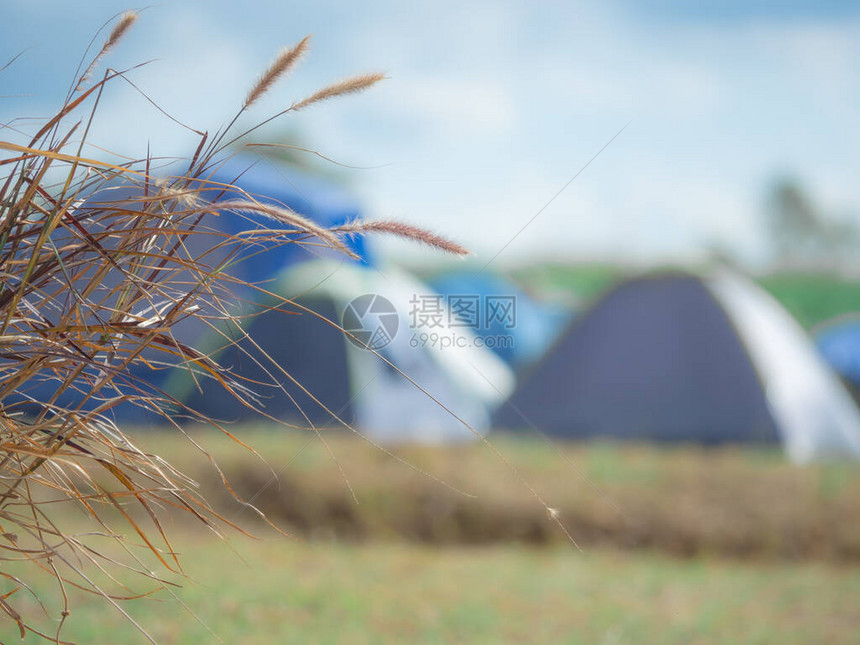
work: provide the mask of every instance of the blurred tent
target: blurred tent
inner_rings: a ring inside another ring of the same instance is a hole
[[[191,184],[190,189],[197,190],[202,198],[215,203],[250,198],[261,203],[284,207],[325,227],[337,226],[357,219],[361,212],[357,201],[341,187],[323,179],[268,158],[237,154],[216,164]],[[322,257],[333,257],[353,261],[310,236],[291,235],[280,241],[251,238],[242,253],[232,258],[225,272],[241,281],[265,286],[267,282],[275,279],[283,269],[297,263]],[[224,259],[226,253],[213,252],[210,247],[224,236],[285,227],[264,214],[223,210],[203,217],[198,227],[198,232],[211,234],[191,235],[184,244],[195,257],[206,253],[206,262],[213,266]],[[90,209],[104,203],[108,208],[125,201],[125,207],[133,211],[143,189],[138,185],[117,185],[99,190],[87,198],[86,205]],[[372,266],[375,261],[363,235],[351,235],[344,239],[345,245],[361,259],[356,262]],[[253,291],[239,288],[239,297],[250,297]]]
[[[489,429],[491,412],[513,390],[514,380],[509,368],[490,351],[476,346],[450,347],[420,346],[413,341],[408,307],[415,295],[434,293],[428,286],[391,267],[381,270],[318,259],[282,272],[276,287],[278,294],[297,296],[296,301],[314,314],[288,305],[284,307],[299,314],[270,310],[250,319],[245,330],[254,343],[241,340],[215,353],[220,364],[230,367],[260,395],[260,403],[268,415],[303,426],[338,426],[340,419],[379,441],[415,440],[429,442],[474,438],[474,434],[452,415],[456,415],[480,433]],[[191,407],[213,417],[230,421],[256,418],[256,414],[239,401],[219,394],[217,385],[203,382],[199,389],[187,372],[175,371],[166,389]],[[368,306],[360,312],[371,332],[386,315],[395,319],[383,338],[370,333],[361,340],[379,348],[373,351],[351,340],[339,328],[345,307],[363,295]],[[208,341],[211,350],[228,343],[215,334]],[[395,308],[386,310],[387,302],[376,300],[380,295]],[[382,305],[378,312],[373,311],[377,303]]]
[[[246,155],[236,155],[214,166],[209,173],[201,177],[202,197],[212,201],[224,201],[248,196],[261,202],[285,207],[324,226],[335,226],[356,219],[360,213],[358,203],[343,189],[317,177],[265,158]],[[242,287],[241,282],[251,283],[268,290],[286,268],[310,260],[337,255],[342,262],[370,267],[376,262],[360,234],[345,239],[347,246],[362,259],[356,261],[329,249],[313,239],[303,239],[301,244],[267,241],[249,242],[239,255],[233,258],[224,273],[237,279],[230,294],[223,293],[222,302],[236,312],[253,307],[252,301],[261,297],[253,288]],[[184,245],[195,257],[206,253],[207,263],[214,267],[227,258],[227,250],[213,252],[212,247],[226,234],[281,227],[264,215],[223,211],[203,216],[199,228],[202,234],[188,237]],[[47,369],[40,377],[29,382],[26,390],[5,399],[3,404],[28,414],[38,413],[41,408],[38,402],[49,399],[62,380]],[[88,196],[84,204],[90,209],[119,207],[135,210],[143,189],[138,185],[117,184],[103,188]],[[141,387],[148,391],[159,391],[175,372],[184,370],[157,367],[152,369],[139,364],[132,367],[132,379],[121,382],[121,388]],[[164,422],[157,413],[121,402],[109,412],[118,422],[143,424]],[[211,333],[217,319],[208,324],[190,317],[174,328],[173,334],[179,342],[194,346],[198,339]],[[71,390],[57,398],[56,406],[73,408],[86,392]],[[119,393],[115,389],[91,399],[82,409],[89,412]],[[76,240],[66,229],[58,227],[53,235],[53,243],[59,247]],[[105,276],[103,288],[107,294],[118,277],[114,271]],[[178,282],[185,279],[192,284],[196,276],[175,274],[173,279]],[[240,190],[223,191],[220,185],[232,185]],[[154,315],[154,311],[141,310],[141,315]]]
[[[781,442],[791,459],[798,462],[833,456],[860,458],[860,413],[839,380],[820,358],[803,330],[775,300],[749,281],[725,270],[703,276],[679,272],[654,274],[629,280],[615,287],[573,323],[494,416],[495,427],[514,429],[535,428],[551,436],[574,438],[592,437],[711,444],[738,442]]]
[[[449,299],[476,298],[478,307],[475,324],[468,327],[484,339],[484,344],[509,364],[518,369],[529,365],[540,358],[557,337],[572,314],[564,308],[542,303],[532,298],[522,289],[510,281],[496,274],[485,272],[460,271],[446,273],[430,281],[430,285],[439,293]],[[514,297],[515,320],[509,325],[500,319],[488,315],[489,298]],[[510,337],[511,343],[499,342],[502,337]]]
[[[330,228],[359,218],[360,208],[355,198],[338,185],[314,175],[268,158],[238,154],[216,165],[211,173],[201,177],[211,185],[234,185],[256,200],[284,207],[309,218],[320,225]],[[249,255],[236,265],[237,276],[249,281],[256,281],[278,275],[282,269],[291,264],[320,257],[331,257],[336,253],[321,244],[283,244],[266,252]],[[235,234],[258,228],[272,228],[272,221],[262,215],[222,212],[211,225],[225,233]],[[363,235],[354,235],[345,240],[347,247],[361,258],[361,263],[371,265],[375,262]],[[241,192],[223,191],[214,186],[201,194],[214,202],[245,197]]]
[[[847,384],[855,398],[860,394],[860,314],[851,314],[846,316],[840,316],[833,320],[818,325],[813,331],[816,344],[824,359],[836,373],[840,375]]]

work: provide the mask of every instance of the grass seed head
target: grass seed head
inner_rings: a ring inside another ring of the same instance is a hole
[[[259,79],[249,92],[245,100],[244,107],[248,107],[254,103],[272,87],[277,80],[292,70],[303,57],[307,51],[309,46],[310,36],[306,36],[294,46],[283,49],[275,60]]]
[[[353,77],[334,83],[319,90],[308,97],[294,104],[291,108],[292,111],[297,111],[305,108],[311,105],[318,103],[337,97],[361,92],[371,87],[385,78],[384,74],[378,73],[372,73]]]
[[[100,60],[123,38],[133,25],[139,16],[136,11],[127,11],[123,13],[100,50],[80,78],[75,91],[80,91],[84,85],[88,82],[95,68]]]
[[[451,254],[461,256],[469,255],[469,251],[465,247],[438,234],[416,226],[402,222],[389,220],[367,221],[359,220],[343,226],[337,227],[337,231],[345,233],[366,233],[385,234],[420,243]]]

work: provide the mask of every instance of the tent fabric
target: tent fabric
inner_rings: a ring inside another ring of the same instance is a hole
[[[296,425],[337,426],[340,419],[378,441],[414,440],[432,442],[468,439],[489,429],[491,412],[513,389],[513,375],[504,363],[488,350],[475,346],[437,350],[412,345],[409,327],[408,304],[414,293],[430,293],[428,286],[388,266],[382,271],[346,263],[318,260],[288,269],[278,279],[275,291],[295,300],[320,316],[305,312],[295,315],[274,310],[250,319],[245,331],[260,349],[244,341],[239,344],[250,356],[231,346],[216,356],[219,363],[231,367],[260,395],[260,403],[267,414]],[[398,331],[387,345],[374,352],[356,345],[338,328],[344,308],[351,300],[366,294],[379,294],[393,303],[399,317]],[[171,387],[173,393],[194,408],[223,420],[235,421],[257,417],[238,401],[210,391],[212,384],[199,393],[187,374],[177,372],[177,380]],[[264,358],[270,356],[286,375]],[[273,377],[283,389],[273,385]],[[261,387],[253,383],[268,383]]]
[[[786,451],[793,460],[800,462],[849,454],[860,459],[860,415],[850,395],[820,357],[801,326],[768,294],[728,272],[720,272],[708,281],[710,288],[732,317],[765,384],[771,412],[780,430]]]
[[[487,341],[486,346],[516,369],[522,369],[540,358],[562,330],[570,317],[570,312],[563,308],[536,301],[518,286],[498,275],[475,270],[444,273],[429,282],[437,292],[447,297],[478,297],[480,310],[477,323],[473,330]],[[515,300],[515,320],[513,326],[507,325],[498,319],[487,320],[487,297],[513,296]],[[498,342],[497,338],[511,338],[511,343]]]
[[[815,341],[818,348],[825,361],[841,376],[855,387],[860,387],[860,318],[856,314],[846,317],[841,317],[835,321],[821,326],[815,333]]]
[[[378,440],[416,440],[429,442],[473,438],[473,431],[485,432],[489,429],[491,413],[514,389],[514,375],[505,363],[490,351],[474,342],[474,337],[467,329],[462,332],[466,342],[457,348],[431,344],[416,346],[410,326],[410,302],[417,295],[434,294],[432,289],[407,273],[390,266],[373,269],[323,261],[305,264],[285,273],[279,288],[279,293],[303,293],[316,296],[326,295],[339,305],[340,311],[352,299],[364,294],[380,294],[393,305],[399,316],[399,329],[390,343],[379,351],[380,355],[395,366],[397,371],[375,354],[352,343],[347,344],[357,412],[356,423]]]
[[[338,419],[351,423],[354,419],[347,367],[347,357],[342,332],[311,315],[293,315],[280,311],[265,311],[252,318],[246,330],[251,340],[240,340],[215,354],[218,363],[239,376],[239,382],[252,391],[265,413],[277,419],[294,421],[303,425],[326,426],[336,425]],[[185,371],[176,369],[165,389],[190,408],[214,418],[230,421],[259,420],[259,415],[235,398],[227,395],[221,385],[209,379],[198,379],[196,384]],[[337,313],[332,302],[320,298],[302,302],[323,318],[336,319]],[[228,340],[217,335],[210,343],[226,344]],[[279,367],[290,375],[285,377]]]
[[[288,235],[278,240],[247,236],[242,248],[222,246],[213,250],[225,237],[260,230],[278,229],[284,226],[261,213],[222,211],[203,215],[194,234],[186,238],[184,245],[190,255],[200,258],[209,266],[220,266],[229,258],[229,264],[222,274],[237,278],[230,288],[240,300],[256,300],[258,290],[242,285],[248,283],[265,289],[285,268],[301,262],[326,257],[339,257],[348,262],[354,262],[342,253],[329,248],[316,238],[304,235]],[[190,186],[199,189],[201,198],[214,202],[251,198],[259,202],[286,208],[325,227],[337,226],[358,219],[360,215],[359,204],[340,187],[307,173],[267,159],[239,154],[219,163]],[[100,189],[88,197],[85,203],[88,208],[94,208],[103,203],[108,206],[125,201],[126,207],[133,210],[141,192],[141,186],[120,184]],[[362,234],[344,237],[345,246],[359,257],[357,263],[370,266],[376,262]],[[235,186],[238,190],[226,190],[227,185]]]
[[[357,219],[361,212],[356,200],[344,190],[326,180],[266,158],[239,154],[220,163],[201,179],[212,184],[228,184],[236,186],[256,200],[288,208],[326,227],[336,226]],[[292,244],[280,247],[275,253],[261,253],[244,261],[242,268],[245,275],[258,280],[263,276],[276,275],[290,263],[320,257],[331,257],[334,252],[319,244],[315,246]],[[219,216],[218,230],[233,234],[246,231],[258,226],[269,228],[273,223],[263,215],[223,213]],[[364,264],[373,264],[374,260],[363,235],[354,235],[344,240],[347,247],[359,256]],[[242,193],[226,192],[214,188],[203,192],[205,197],[218,201],[245,197]]]
[[[661,273],[633,279],[614,288],[571,325],[544,359],[525,377],[507,403],[493,417],[496,427],[519,429],[533,427],[550,435],[573,438],[596,437],[715,444],[741,442],[767,443],[781,441],[792,460],[801,461],[838,454],[860,457],[860,415],[836,377],[823,364],[801,329],[781,307],[754,284],[725,271],[706,277],[683,273]]]

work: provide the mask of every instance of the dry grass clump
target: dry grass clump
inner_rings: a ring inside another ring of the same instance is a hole
[[[520,472],[556,506],[548,512],[560,518],[587,554],[598,548],[659,551],[675,557],[703,556],[750,560],[829,561],[855,567],[860,560],[860,473],[848,463],[818,464],[799,469],[776,453],[761,453],[735,447],[711,448],[563,442],[551,447],[536,437],[498,436],[495,442]],[[566,538],[524,487],[508,476],[503,463],[487,459],[482,446],[402,446],[394,451],[404,459],[475,495],[467,498],[416,475],[343,432],[327,437],[333,452],[349,455],[349,479],[362,504],[356,505],[340,482],[321,445],[306,446],[302,435],[258,432],[252,441],[275,463],[289,463],[275,483],[271,474],[258,468],[251,455],[237,453],[223,440],[209,445],[239,493],[256,494],[255,505],[290,531],[308,539],[333,537],[346,541],[407,541],[438,545],[565,544]],[[236,503],[223,494],[218,508],[236,509]],[[588,481],[570,469],[573,462]],[[189,473],[196,467],[185,459]]]
[[[135,22],[135,13],[125,13],[79,77],[58,112],[29,137],[7,125],[3,130],[21,141],[0,140],[0,445],[0,561],[22,560],[55,576],[59,598],[72,586],[101,595],[122,610],[116,600],[136,595],[118,585],[102,586],[87,571],[101,570],[109,581],[112,567],[132,568],[156,588],[166,585],[145,562],[154,558],[166,571],[182,571],[160,518],[165,508],[180,511],[215,530],[230,524],[207,504],[194,482],[157,455],[129,439],[111,418],[116,406],[137,406],[176,425],[176,414],[218,426],[151,385],[145,375],[177,367],[221,384],[223,393],[264,414],[249,386],[198,349],[183,343],[176,329],[190,320],[217,328],[234,323],[236,337],[242,338],[235,293],[239,285],[228,269],[250,251],[287,244],[321,244],[344,251],[341,231],[324,229],[292,211],[267,205],[234,187],[206,181],[214,166],[255,127],[234,133],[238,118],[293,66],[308,48],[308,38],[283,53],[255,84],[230,124],[212,136],[201,131],[199,145],[179,175],[156,177],[152,158],[116,163],[82,154],[101,93],[126,72],[108,68],[99,81],[89,83],[93,70]],[[22,637],[29,631],[58,642],[71,607],[65,602],[54,634],[38,633],[16,609],[16,594],[28,594],[27,581],[11,576],[0,563],[0,574],[7,582],[0,598],[0,610],[17,623]],[[247,235],[227,235],[210,224],[227,211],[267,215],[272,225]],[[382,76],[372,74],[326,88],[275,116],[339,95],[372,87]],[[71,505],[88,517],[89,529],[83,533],[67,530],[63,522]],[[435,244],[448,251],[460,251],[445,244]]]

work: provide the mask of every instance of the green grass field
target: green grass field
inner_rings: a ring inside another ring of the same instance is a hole
[[[678,560],[653,554],[623,554],[598,550],[502,548],[430,548],[412,545],[345,546],[328,543],[298,544],[277,538],[258,543],[233,540],[244,561],[215,538],[195,532],[180,537],[187,571],[196,579],[175,592],[189,611],[165,595],[122,604],[161,643],[193,643],[218,642],[201,622],[227,643],[449,643],[651,643],[655,644],[728,643],[856,643],[860,620],[860,577],[857,570],[825,564],[742,564],[717,560]],[[144,643],[144,639],[124,617],[97,598],[82,599],[73,595],[73,609],[62,635],[82,643]],[[16,630],[7,623],[0,631],[2,643],[16,642]]]
[[[541,441],[494,436],[495,444],[550,503],[558,506],[565,524],[584,549],[578,552],[506,466],[480,445],[435,448],[401,447],[396,453],[412,464],[477,496],[467,499],[355,439],[332,433],[328,442],[360,500],[353,502],[339,469],[316,438],[247,428],[240,433],[280,475],[278,483],[258,458],[216,434],[196,434],[246,496],[262,491],[255,501],[297,539],[284,538],[254,521],[254,514],[229,503],[198,453],[181,437],[169,434],[138,435],[137,442],[164,455],[198,479],[230,519],[249,527],[261,541],[230,533],[230,546],[202,528],[174,518],[165,523],[190,581],[170,573],[168,580],[182,583],[174,599],[164,592],[119,604],[160,643],[218,643],[192,613],[227,643],[450,643],[855,643],[860,632],[860,470],[845,463],[795,468],[775,450],[672,448],[599,444],[549,446]],[[72,609],[61,636],[79,643],[142,643],[146,640],[116,609],[67,585]],[[56,585],[46,575],[34,583],[51,616],[36,621],[45,632],[54,633],[61,609]],[[9,599],[20,612],[38,619],[40,609],[23,589]],[[6,619],[0,625],[1,643],[18,642],[17,627]],[[87,572],[115,594],[129,594],[90,567]],[[151,587],[120,571],[118,578],[137,591]],[[83,530],[79,515],[67,513],[68,526]],[[23,562],[4,569],[13,575],[25,572]],[[145,566],[164,573],[149,557]]]

